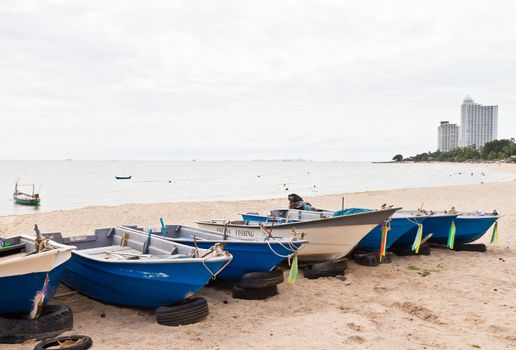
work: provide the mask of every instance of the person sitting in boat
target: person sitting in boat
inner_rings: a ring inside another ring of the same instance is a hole
[[[494,209],[492,213],[492,215],[497,215],[495,216],[499,215],[496,209]]]
[[[447,212],[450,214],[457,214],[457,211],[455,207],[453,205],[450,210]]]
[[[315,208],[311,206],[311,204],[307,202],[303,201],[303,199],[298,195],[294,193],[288,196],[289,204],[289,209],[306,210],[311,211],[315,211]]]

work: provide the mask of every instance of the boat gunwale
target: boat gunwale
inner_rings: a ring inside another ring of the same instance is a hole
[[[356,213],[347,215],[324,218],[288,223],[275,223],[273,228],[293,228],[305,226],[322,223],[322,224],[333,223],[340,221],[351,220],[357,217],[381,213],[385,212],[392,211],[391,218],[399,209],[400,211],[401,207],[397,207],[395,208],[383,209],[360,213]],[[225,225],[224,220],[220,219],[214,220],[198,221],[195,223],[199,225],[222,226],[226,225],[229,227],[235,227],[260,228],[260,223],[254,224],[232,224],[231,221],[226,224]],[[266,225],[261,224],[266,228],[271,228],[271,222]],[[218,220],[220,223],[214,222]],[[243,221],[242,219],[237,221]],[[232,222],[236,222],[236,220]]]
[[[291,243],[300,244],[307,244],[310,242],[307,240],[293,240],[282,237],[275,237],[271,240],[267,240],[265,237],[263,240],[253,239],[249,239],[235,238],[232,236],[228,236],[228,239],[206,239],[200,238],[193,236],[191,238],[181,237],[177,238],[165,236],[161,236],[158,229],[155,234],[153,230],[153,235],[157,236],[160,238],[173,241],[179,241],[180,244],[182,240],[187,240],[191,241],[195,239],[199,242],[208,243],[229,243],[260,244],[264,244],[279,245]],[[177,226],[188,228],[186,229],[204,231],[208,234],[213,235],[218,235],[222,234],[215,231],[206,230],[201,228],[197,228],[188,226],[179,225]]]
[[[27,252],[26,255],[16,257],[2,261],[0,261],[0,265],[6,265],[9,263],[14,263],[18,262],[22,260],[33,260],[39,257],[43,257],[49,255],[59,254],[65,252],[76,249],[76,247],[71,245],[67,245],[63,244],[50,240],[51,245],[55,247],[55,249],[50,250],[33,254],[31,252]],[[17,237],[35,241],[35,239],[31,237],[23,235],[17,235],[19,236],[8,237],[11,238]]]
[[[164,259],[142,260],[124,260],[104,259],[90,255],[87,251],[90,249],[76,249],[71,252],[88,260],[96,261],[111,264],[134,264],[138,265],[155,264],[161,264],[168,265],[172,263],[207,263],[224,262],[232,259],[232,255],[227,252],[225,252],[229,255],[221,256],[208,256],[204,258],[180,258],[170,259],[162,258]],[[126,227],[116,226],[115,228],[128,231],[135,233],[142,234],[142,232],[137,230],[131,229]],[[158,237],[154,237],[158,239],[163,240],[165,239]],[[115,245],[103,246],[106,247],[116,246]],[[172,243],[176,243],[166,240],[165,241]],[[209,250],[207,249],[201,249],[204,250]],[[152,239],[151,244],[152,246]]]

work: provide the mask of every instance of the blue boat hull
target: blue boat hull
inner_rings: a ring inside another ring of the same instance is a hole
[[[284,256],[292,254],[292,250],[287,249],[277,243],[271,242],[272,251],[267,242],[259,243],[253,243],[225,241],[224,250],[229,252],[234,257],[230,263],[216,278],[219,279],[234,281],[238,281],[245,274],[251,272],[265,272],[270,271],[284,260]],[[198,248],[210,249],[214,243],[197,241]],[[192,246],[196,245],[193,240],[178,239],[173,241]],[[301,244],[292,244],[292,247],[299,248]]]
[[[22,275],[4,277],[0,278],[0,314],[9,313],[30,313],[34,306],[34,300],[37,293],[41,291],[44,285],[47,274],[47,272],[39,272]],[[48,284],[44,304],[46,304],[56,293],[66,262],[51,270],[48,274]]]
[[[199,262],[138,264],[132,263],[109,263],[88,259],[72,253],[72,257],[69,261],[63,274],[62,280],[66,285],[91,298],[104,302],[121,305],[154,308],[178,302],[198,291],[210,280],[212,274]],[[214,273],[218,271],[225,262],[220,261],[216,262],[206,262],[206,266]]]
[[[408,232],[414,230],[417,232],[417,224],[405,218],[393,218],[391,221],[391,228],[387,235],[386,248],[387,250],[401,238],[404,235]],[[380,250],[382,234],[382,225],[378,225],[365,236],[359,243],[356,248],[357,251],[373,252],[377,252]]]
[[[415,218],[411,217],[410,220],[416,220],[423,225],[423,232],[422,237],[423,239],[430,234],[432,234],[432,238],[438,238],[440,239],[444,237],[447,239],[449,234],[449,230],[452,222],[455,220],[456,216],[427,216],[423,217],[419,217]],[[416,237],[418,226],[410,230],[405,234],[399,238],[395,245],[400,246],[412,245]]]
[[[496,221],[499,218],[495,217],[479,217],[469,218],[457,217],[455,220],[456,231],[455,236],[455,244],[464,244],[473,242],[482,237]],[[433,243],[443,244],[447,244],[448,234],[439,236],[434,236],[429,240]]]

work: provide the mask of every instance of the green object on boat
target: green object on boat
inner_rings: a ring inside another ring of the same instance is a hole
[[[289,275],[288,282],[290,284],[294,284],[296,281],[298,277],[298,261],[297,254],[295,254],[293,259]]]

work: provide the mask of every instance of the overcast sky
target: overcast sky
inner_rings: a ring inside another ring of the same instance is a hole
[[[467,93],[479,104],[499,104],[499,138],[516,137],[516,1],[343,1],[150,1],[16,1],[0,0],[0,159],[198,159],[202,160],[296,158],[323,160],[389,160],[396,152],[405,155],[437,149],[437,125],[441,119],[459,123],[462,100]]]

